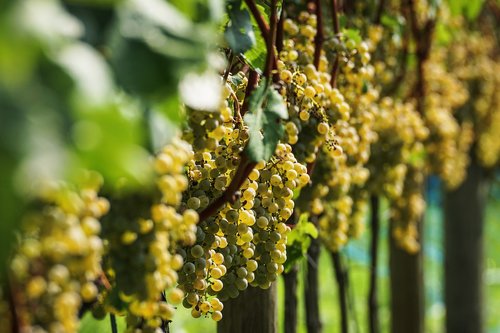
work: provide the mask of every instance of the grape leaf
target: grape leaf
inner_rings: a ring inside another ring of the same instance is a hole
[[[280,120],[288,118],[287,110],[284,102],[280,94],[269,85],[264,80],[260,86],[256,88],[250,97],[249,106],[250,111],[244,117],[249,129],[250,138],[246,150],[248,157],[253,161],[268,160],[274,153],[277,145],[284,133],[284,127]]]
[[[482,7],[484,3],[484,0],[448,0],[447,2],[451,12],[454,15],[460,15],[464,14],[471,21],[475,19],[480,12]]]
[[[180,78],[190,70],[197,68],[201,69],[206,66],[207,54],[210,47],[208,41],[213,39],[214,31],[205,25],[195,24],[189,20],[173,6],[167,2],[156,0],[146,1],[134,0],[126,3],[118,12],[117,19],[113,27],[110,40],[111,61],[118,83],[128,91],[143,97],[157,99],[177,93],[177,89]]]
[[[352,40],[358,44],[362,41],[359,30],[355,29],[343,29],[343,33],[347,38]]]
[[[247,62],[252,68],[262,74],[262,69],[264,69],[267,53],[266,43],[260,32],[255,35],[256,39],[256,44],[250,49],[244,53],[244,57]],[[264,7],[260,5],[256,5],[260,13],[264,20],[264,21],[269,22],[269,16]],[[254,31],[258,31],[260,30],[255,20],[252,15],[251,21]]]
[[[306,213],[300,215],[299,220],[287,237],[287,259],[284,265],[286,273],[298,262],[304,258],[310,245],[311,239],[318,237],[318,231],[315,225],[308,221],[309,215]]]
[[[238,2],[228,4],[229,21],[226,27],[224,34],[226,40],[233,51],[238,54],[243,53],[253,47],[256,43],[256,39],[250,15],[246,8],[241,8],[241,1],[236,1]]]

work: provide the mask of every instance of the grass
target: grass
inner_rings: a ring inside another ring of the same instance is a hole
[[[426,333],[439,333],[444,332],[443,274],[442,227],[442,212],[436,204],[431,204],[426,213],[425,244]],[[491,201],[487,207],[485,235],[485,319],[487,333],[500,332],[500,318],[497,312],[500,306],[500,202]],[[366,298],[368,291],[368,243],[368,232],[363,237],[350,243],[343,252],[348,261],[350,274],[351,298],[354,310],[351,314],[351,333],[362,333],[367,332],[367,323]],[[320,256],[320,266],[319,283],[321,317],[323,324],[323,331],[333,333],[340,332],[340,318],[337,302],[337,290],[330,258],[327,252],[323,250]],[[380,258],[380,265],[378,273],[381,332],[389,332],[390,313],[389,308],[389,292],[387,242],[387,225],[382,230]],[[210,318],[192,319],[188,310],[180,308],[171,327],[171,332],[176,333],[216,332],[216,325]],[[304,277],[299,275],[298,297],[299,301],[298,318],[298,333],[306,333],[304,301]],[[84,317],[81,333],[110,332],[108,320],[101,322],[97,322]],[[283,332],[284,311],[283,307],[284,291],[283,282],[280,278],[278,286],[279,307],[278,311],[280,332]],[[387,216],[387,209],[383,209],[383,216]]]

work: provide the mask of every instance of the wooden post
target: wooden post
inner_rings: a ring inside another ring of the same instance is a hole
[[[277,299],[277,290],[276,283],[273,283],[270,288],[265,290],[257,287],[249,287],[236,298],[224,302],[223,319],[217,323],[217,333],[277,333],[277,309],[276,305]]]
[[[484,332],[483,317],[483,278],[484,219],[487,194],[487,185],[482,168],[478,164],[473,156],[468,170],[467,177],[463,184],[455,190],[447,192],[445,198],[445,292],[446,314],[446,332],[479,333]]]

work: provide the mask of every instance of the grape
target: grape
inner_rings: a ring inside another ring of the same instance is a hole
[[[98,174],[88,173],[79,188],[63,183],[46,185],[51,190],[38,195],[43,208],[29,212],[24,219],[21,237],[11,262],[10,269],[18,290],[22,293],[27,306],[37,310],[24,314],[30,328],[48,330],[55,328],[69,332],[76,332],[79,322],[78,316],[80,308],[84,302],[94,302],[97,298],[99,289],[95,283],[103,273],[100,260],[103,254],[103,244],[98,236],[101,230],[100,218],[107,213],[109,206],[107,200],[97,195],[101,180]],[[94,316],[103,317],[106,312],[102,307],[93,306]]]

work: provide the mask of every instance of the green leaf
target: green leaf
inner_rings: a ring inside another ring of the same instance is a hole
[[[285,104],[281,96],[270,86],[263,80],[262,84],[256,88],[250,97],[249,106],[250,110],[245,116],[245,121],[249,128],[249,133],[250,137],[246,151],[249,157],[253,161],[268,160],[274,153],[277,145],[284,133],[284,128],[281,119],[288,119],[288,114]]]
[[[343,29],[343,33],[347,38],[352,40],[358,44],[362,41],[362,39],[359,30],[355,29]]]
[[[318,231],[316,227],[312,223],[308,222],[304,225],[304,234],[306,234],[310,236],[315,239],[318,237]]]
[[[479,14],[484,3],[484,0],[448,0],[447,2],[451,12],[454,16],[464,14],[467,18],[467,19],[471,21],[475,19]]]
[[[202,71],[207,65],[207,56],[210,49],[209,41],[213,41],[215,37],[215,30],[206,25],[196,24],[190,21],[169,3],[161,0],[151,0],[147,1],[133,0],[128,2],[118,11],[117,20],[113,28],[110,41],[111,61],[118,82],[128,91],[146,98],[156,98],[177,93],[177,89],[180,78],[187,73],[195,69]]]
[[[296,263],[304,258],[310,245],[312,238],[318,238],[318,231],[314,224],[308,221],[309,214],[305,213],[300,215],[299,220],[292,230],[288,235],[287,240],[287,259],[285,263],[285,271],[289,271]]]
[[[250,15],[246,8],[241,8],[241,2],[239,1],[236,3],[228,5],[229,22],[224,33],[225,38],[232,50],[237,54],[242,53],[252,48],[256,43],[256,39]]]
[[[287,259],[284,264],[284,270],[285,272],[289,272],[296,264],[297,263],[304,258],[304,254],[300,245],[296,243],[294,243],[294,245],[287,247]]]
[[[93,333],[97,332],[104,333],[112,333],[109,316],[108,314],[104,319],[100,320],[95,319],[91,314],[87,312],[81,321],[80,326],[79,333]],[[120,316],[116,316],[117,326],[119,332],[124,332],[126,329],[126,322],[124,317]]]
[[[266,43],[260,32],[255,35],[256,39],[256,44],[249,50],[245,52],[244,56],[247,62],[252,68],[260,73],[262,73],[265,65],[267,53]],[[264,7],[259,5],[257,7],[261,15],[266,22],[270,21],[269,20],[269,16]],[[252,16],[251,20],[254,31],[260,31],[256,21]]]
[[[468,1],[467,3],[465,12],[468,19],[472,21],[473,20],[478,16],[481,10],[484,3],[484,0],[475,0],[473,1]]]
[[[244,57],[249,65],[255,70],[262,74],[265,65],[267,52],[266,45],[264,40],[260,34],[257,34],[256,39],[256,45],[246,52],[245,51]]]

